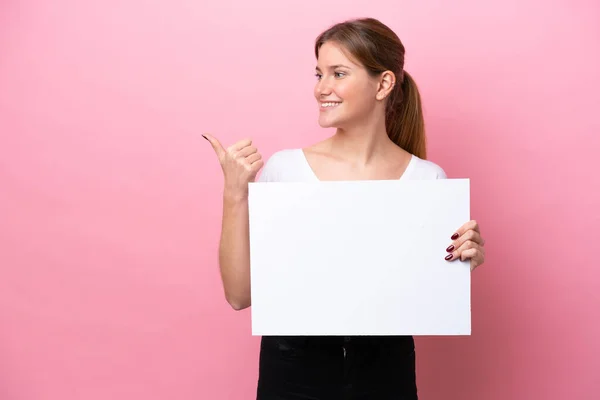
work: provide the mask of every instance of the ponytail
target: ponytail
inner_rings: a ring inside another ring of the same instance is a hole
[[[315,55],[318,60],[319,48],[327,41],[332,41],[342,45],[349,52],[351,56],[365,67],[372,77],[378,77],[382,72],[390,70],[396,73],[397,83],[390,94],[386,105],[385,116],[385,121],[387,133],[391,140],[403,149],[420,158],[426,159],[426,145],[424,123],[420,95],[416,84],[412,78],[404,69],[405,48],[396,34],[387,26],[375,18],[360,18],[335,24],[320,34],[315,41]]]
[[[426,159],[426,143],[424,121],[422,110],[421,100],[417,85],[411,76],[405,70],[401,74],[401,84],[396,86],[391,94],[386,111],[386,127],[388,135],[393,142],[403,149],[420,158]]]

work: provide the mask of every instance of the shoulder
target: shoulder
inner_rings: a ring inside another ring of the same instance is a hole
[[[297,168],[299,163],[299,153],[302,149],[285,149],[274,152],[271,156],[267,158],[260,175],[258,181],[265,182],[282,181],[282,174],[286,171],[290,171],[290,169]]]
[[[410,179],[447,179],[447,175],[444,170],[441,166],[429,160],[422,159],[416,156],[413,156],[413,165],[410,172]]]

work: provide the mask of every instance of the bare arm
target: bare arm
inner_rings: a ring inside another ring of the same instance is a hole
[[[251,306],[250,283],[250,271],[248,205],[247,196],[225,193],[223,200],[223,209],[222,228],[219,252],[219,258],[220,270],[226,299],[233,309],[241,310]]]
[[[250,285],[249,217],[248,208],[248,183],[254,180],[257,173],[263,165],[262,157],[249,139],[240,141],[225,150],[218,140],[209,135],[203,135],[213,147],[222,167],[224,175],[224,186],[222,227],[219,250],[219,267],[226,299],[233,309],[240,310],[249,307],[251,303]]]

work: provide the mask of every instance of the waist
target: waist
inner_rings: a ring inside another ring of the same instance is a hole
[[[411,336],[263,336],[261,342],[261,350],[291,351],[292,352],[309,352],[314,351],[322,353],[332,352],[336,354],[343,348],[352,347],[356,349],[376,351],[405,351],[410,352],[414,351],[414,338]]]

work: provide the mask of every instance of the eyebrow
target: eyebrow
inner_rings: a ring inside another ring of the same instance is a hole
[[[351,68],[347,66],[342,64],[338,64],[329,66],[328,65],[328,69],[332,70],[333,69],[340,68],[344,68],[349,69]],[[320,68],[317,66],[314,68],[318,71],[320,71]]]

